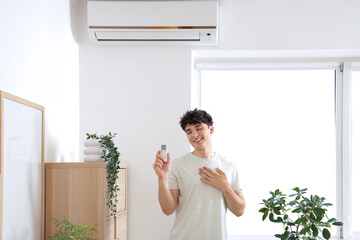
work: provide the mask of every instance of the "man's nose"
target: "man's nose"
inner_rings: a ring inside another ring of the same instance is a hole
[[[193,137],[199,136],[198,135],[198,134],[196,130],[194,130],[193,133]]]

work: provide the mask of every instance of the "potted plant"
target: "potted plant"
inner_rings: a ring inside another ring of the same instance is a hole
[[[278,188],[275,192],[270,192],[271,197],[267,199],[263,199],[262,205],[266,205],[258,210],[263,214],[262,217],[263,222],[267,217],[271,222],[283,224],[283,233],[274,235],[278,238],[282,240],[296,240],[301,239],[305,240],[328,239],[332,236],[329,230],[332,226],[341,226],[342,222],[338,221],[334,218],[330,218],[326,215],[327,207],[332,206],[332,203],[326,203],[324,197],[320,197],[316,195],[311,195],[310,198],[306,197],[307,188],[303,189],[297,187],[293,189],[295,193],[288,196],[293,200],[288,200],[287,195],[282,193]]]
[[[109,134],[97,136],[97,134],[92,134],[86,133],[88,139],[94,139],[98,140],[101,144],[102,152],[101,158],[106,162],[107,174],[107,185],[108,189],[109,197],[107,204],[110,210],[112,216],[114,217],[116,216],[117,194],[120,189],[116,182],[117,178],[118,180],[118,175],[120,167],[120,159],[119,161],[120,154],[112,139],[116,136],[116,133],[112,134],[110,131]]]
[[[49,237],[49,239],[54,240],[96,240],[90,237],[89,238],[89,234],[91,237],[94,232],[97,232],[96,225],[89,226],[83,225],[75,225],[70,222],[67,218],[63,220],[62,220],[55,218],[53,220],[56,225],[57,232],[52,236]]]

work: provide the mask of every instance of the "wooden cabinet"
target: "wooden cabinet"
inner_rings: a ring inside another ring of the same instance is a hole
[[[97,232],[92,237],[99,240],[113,240],[111,239],[123,240],[127,240],[127,203],[126,199],[127,187],[127,169],[126,165],[122,165],[119,173],[118,183],[120,190],[117,197],[118,201],[116,218],[110,217],[110,212],[106,204],[108,195],[107,191],[106,166],[106,162],[86,162],[82,163],[45,163],[46,178],[45,183],[46,208],[45,206],[45,233],[46,239],[54,234],[55,228],[51,218],[57,218],[62,219],[66,217],[74,224],[90,225],[97,224]]]

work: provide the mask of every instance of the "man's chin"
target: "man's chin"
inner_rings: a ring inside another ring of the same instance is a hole
[[[203,145],[196,144],[192,144],[192,147],[196,150],[204,150],[206,147]]]

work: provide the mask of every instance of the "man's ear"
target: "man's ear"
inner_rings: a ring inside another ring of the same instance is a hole
[[[214,130],[214,126],[210,126],[209,130],[210,128],[210,134],[213,134]]]

